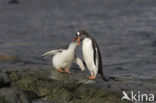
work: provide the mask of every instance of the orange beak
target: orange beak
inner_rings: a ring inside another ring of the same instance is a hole
[[[77,41],[79,46],[80,46],[80,37],[76,37],[75,36],[74,41]]]

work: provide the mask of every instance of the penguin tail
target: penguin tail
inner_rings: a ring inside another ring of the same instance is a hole
[[[99,73],[102,80],[104,81],[108,81],[108,79],[104,76],[103,69],[101,68],[100,67],[98,73]]]
[[[99,63],[98,68],[99,68],[98,72],[101,76],[102,80],[107,81],[109,80],[104,76],[104,75],[102,63],[102,60],[100,52],[98,50],[99,54]]]
[[[107,82],[108,82],[108,80],[103,74],[101,75],[102,79],[103,80]]]

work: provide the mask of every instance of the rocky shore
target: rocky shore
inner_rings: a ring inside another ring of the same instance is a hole
[[[75,72],[71,75],[60,73],[53,68],[24,68],[15,68],[17,69],[6,70],[1,72],[0,75],[0,103],[127,103],[126,101],[121,102],[121,97],[117,94],[109,89],[109,87],[107,83],[99,83],[101,82],[87,80],[83,74],[84,73]]]

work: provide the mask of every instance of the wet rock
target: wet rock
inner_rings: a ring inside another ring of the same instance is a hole
[[[31,100],[29,96],[28,98],[28,95],[24,93],[21,89],[17,88],[3,88],[1,89],[0,90],[0,103],[31,103]]]
[[[118,77],[110,76],[108,80],[111,81],[118,82],[122,82],[126,80],[124,78]]]
[[[44,98],[42,99],[33,100],[32,103],[58,103],[53,101],[48,101],[48,100]]]
[[[34,69],[26,68],[28,69],[23,69],[7,70],[6,72],[11,80],[12,80],[11,86],[13,87],[17,87],[21,89],[27,93],[33,100],[34,103],[60,103],[66,103],[68,102],[73,103],[77,102],[75,103],[124,103],[126,102],[121,102],[121,98],[117,95],[109,90],[110,89],[104,89],[108,86],[98,83],[96,83],[96,81],[85,80],[87,79],[80,73],[76,73],[76,72],[71,75],[63,74],[65,73],[60,73],[53,68],[51,69]],[[46,100],[40,99],[42,98],[46,98]]]
[[[11,81],[5,73],[0,73],[0,88],[5,87],[10,85]]]
[[[19,60],[16,56],[4,55],[1,54],[0,57],[0,61],[15,61]]]

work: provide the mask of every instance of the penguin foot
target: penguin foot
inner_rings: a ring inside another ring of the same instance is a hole
[[[60,68],[57,70],[60,72],[65,72]]]
[[[87,76],[88,79],[93,80],[96,78],[93,74],[92,76]]]
[[[72,74],[69,70],[66,70],[64,71],[68,74]]]

